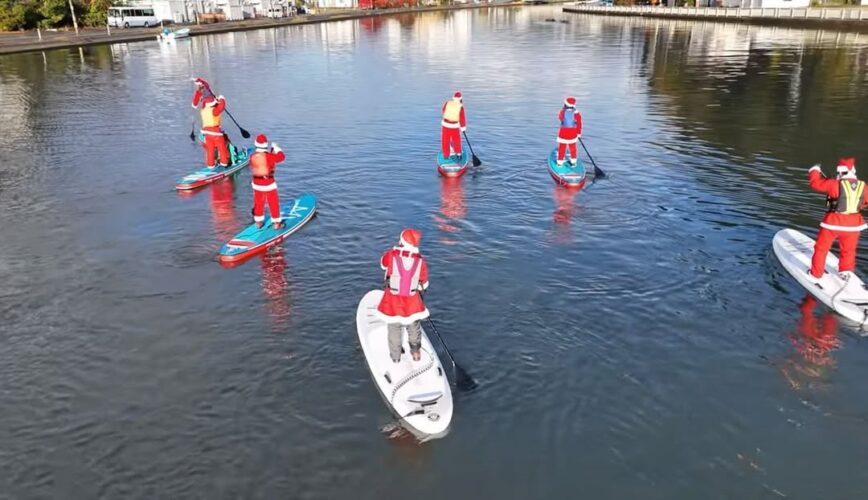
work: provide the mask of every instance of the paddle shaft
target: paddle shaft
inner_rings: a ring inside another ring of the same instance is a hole
[[[245,138],[250,138],[250,133],[242,127],[240,125],[231,114],[228,109],[224,106],[224,111],[234,123],[238,128],[241,134]],[[209,86],[203,86],[212,97],[216,97],[215,95]]]
[[[482,163],[476,155],[468,138],[466,132],[462,132],[464,138],[467,143],[470,150],[474,166],[477,167]]]
[[[439,333],[436,328],[433,322],[429,317],[425,319],[427,319],[434,332],[437,336],[440,341],[441,345],[443,346],[445,351],[449,357],[452,364],[455,369],[456,365],[456,362],[443,338]]]
[[[592,163],[594,167],[595,171],[595,177],[605,177],[606,174],[598,167],[595,161],[585,145],[581,137],[579,137],[579,141]]]

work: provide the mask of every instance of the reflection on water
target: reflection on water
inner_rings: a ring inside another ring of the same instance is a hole
[[[291,311],[291,307],[289,295],[289,281],[286,275],[287,265],[284,248],[278,246],[271,249],[260,257],[262,277],[262,289],[266,302],[266,311],[271,320],[272,332],[282,332],[288,322]]]
[[[838,316],[828,309],[822,309],[818,318],[816,313],[818,302],[813,296],[808,294],[804,298],[799,306],[801,316],[797,326],[797,331],[788,335],[795,350],[794,355],[780,368],[782,374],[793,389],[810,389],[829,380],[835,368],[835,360],[832,353],[841,345],[838,336]]]
[[[461,178],[454,178],[444,177],[440,179],[440,212],[434,215],[434,219],[437,225],[438,229],[442,232],[440,240],[443,244],[453,245],[459,242],[454,238],[454,234],[461,230],[460,222],[467,216],[467,210],[464,197],[463,185],[466,181]]]

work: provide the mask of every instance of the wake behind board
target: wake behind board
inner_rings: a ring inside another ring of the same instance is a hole
[[[805,288],[828,307],[844,317],[864,325],[868,320],[868,293],[862,280],[853,273],[846,281],[837,273],[838,258],[830,252],[826,260],[825,274],[818,280],[809,275],[815,241],[801,232],[791,229],[777,231],[773,239],[773,251],[785,269]]]
[[[453,155],[448,158],[443,157],[442,152],[438,154],[437,162],[438,168],[438,172],[445,177],[460,177],[467,171],[470,160],[470,156],[466,150],[460,156],[456,155]]]
[[[585,169],[581,160],[577,160],[577,164],[573,166],[566,157],[564,164],[559,166],[557,163],[557,148],[548,156],[548,167],[551,177],[560,185],[572,188],[580,188],[584,186],[587,178]]]
[[[296,231],[312,218],[316,210],[316,197],[312,194],[305,194],[296,199],[290,199],[281,202],[282,209],[283,228],[277,229],[272,228],[271,218],[267,215],[262,228],[257,228],[255,223],[250,225],[221,247],[218,254],[218,261],[225,263],[230,263],[239,261],[261,252],[278,243]]]
[[[362,298],[357,311],[357,329],[360,343],[374,382],[389,407],[413,433],[425,438],[441,437],[447,430],[452,419],[453,403],[449,382],[441,363],[426,333],[422,330],[421,341],[421,361],[412,361],[406,331],[402,335],[402,347],[404,352],[399,363],[393,363],[389,353],[386,323],[375,313],[384,293],[382,290],[371,290]]]
[[[199,188],[233,175],[249,164],[249,157],[253,152],[253,148],[248,148],[244,153],[237,163],[224,168],[220,167],[211,168],[203,167],[183,177],[176,180],[175,186],[176,190],[191,190]]]

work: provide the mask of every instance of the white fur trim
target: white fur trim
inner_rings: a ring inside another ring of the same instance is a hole
[[[403,238],[399,238],[402,246],[397,246],[393,248],[401,252],[407,251],[413,254],[419,254],[419,248],[408,243]]]
[[[203,129],[199,131],[204,135],[209,135],[222,137],[224,135],[223,132],[208,131]]]
[[[263,222],[265,218],[264,215],[260,216],[255,216],[254,214],[253,220],[254,218],[254,222]]]
[[[441,126],[445,128],[454,129],[460,129],[460,124],[456,122],[450,122],[444,119],[441,123]]]
[[[578,142],[578,138],[574,139],[564,139],[560,137],[557,138],[557,143],[562,144],[567,144],[567,145],[571,144],[575,144]]]
[[[273,223],[281,223],[282,221],[282,217],[274,217],[276,218],[272,218],[271,221]]]
[[[430,313],[426,307],[422,312],[415,313],[408,317],[398,316],[389,316],[384,314],[378,310],[375,310],[375,316],[387,323],[399,323],[403,325],[408,325],[418,321],[420,321],[429,317]]]
[[[859,232],[868,229],[868,224],[863,223],[862,225],[858,226],[841,226],[822,223],[821,222],[820,226],[827,229],[836,231],[847,232]]]
[[[809,173],[813,171],[820,171],[821,173],[821,169],[820,165],[813,165],[808,171]]]
[[[277,189],[277,186],[275,182],[270,183],[272,184],[264,185],[260,185],[253,183],[251,185],[253,190],[263,192],[268,192],[273,191]]]
[[[254,142],[254,145],[256,149],[262,149],[264,150],[268,148],[268,144],[267,142],[265,143]]]

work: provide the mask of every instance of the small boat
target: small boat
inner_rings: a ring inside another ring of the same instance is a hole
[[[824,275],[819,280],[809,275],[815,242],[812,238],[794,229],[784,229],[777,232],[773,238],[773,249],[776,256],[786,270],[809,292],[828,307],[846,318],[863,326],[868,322],[868,292],[863,281],[853,273],[847,273],[843,276],[837,273],[838,259],[831,251],[827,256]]]
[[[173,41],[178,39],[187,38],[190,36],[190,28],[184,28],[174,31],[170,31],[166,28],[162,33],[157,36],[158,40],[165,42]]]
[[[362,350],[376,387],[390,409],[412,433],[423,439],[429,439],[444,436],[450,424],[453,412],[453,401],[448,379],[441,363],[424,329],[421,336],[421,360],[412,361],[405,331],[403,335],[402,346],[404,353],[397,364],[392,361],[389,353],[386,323],[375,313],[384,293],[382,290],[371,290],[363,297],[357,309],[357,330]]]
[[[267,214],[262,228],[257,228],[256,223],[252,224],[240,232],[219,249],[218,260],[222,263],[230,263],[237,262],[264,251],[268,248],[279,243],[299,229],[311,219],[315,213],[317,204],[315,194],[303,194],[296,199],[281,201],[281,205],[291,207],[281,211],[283,227],[277,230],[272,227],[271,219]]]
[[[582,160],[578,160],[576,165],[571,165],[568,160],[562,165],[557,165],[557,148],[549,155],[548,162],[548,166],[549,172],[553,179],[560,185],[572,188],[582,188],[586,182],[587,176]]]
[[[452,155],[448,158],[443,157],[442,153],[439,153],[437,158],[438,172],[445,177],[460,177],[467,171],[470,161],[470,156],[466,150],[460,155]]]
[[[183,191],[197,189],[227,177],[230,177],[249,164],[249,158],[254,148],[238,149],[239,158],[236,158],[236,163],[226,167],[216,167],[214,168],[202,167],[192,173],[175,180],[175,186],[176,190]]]

